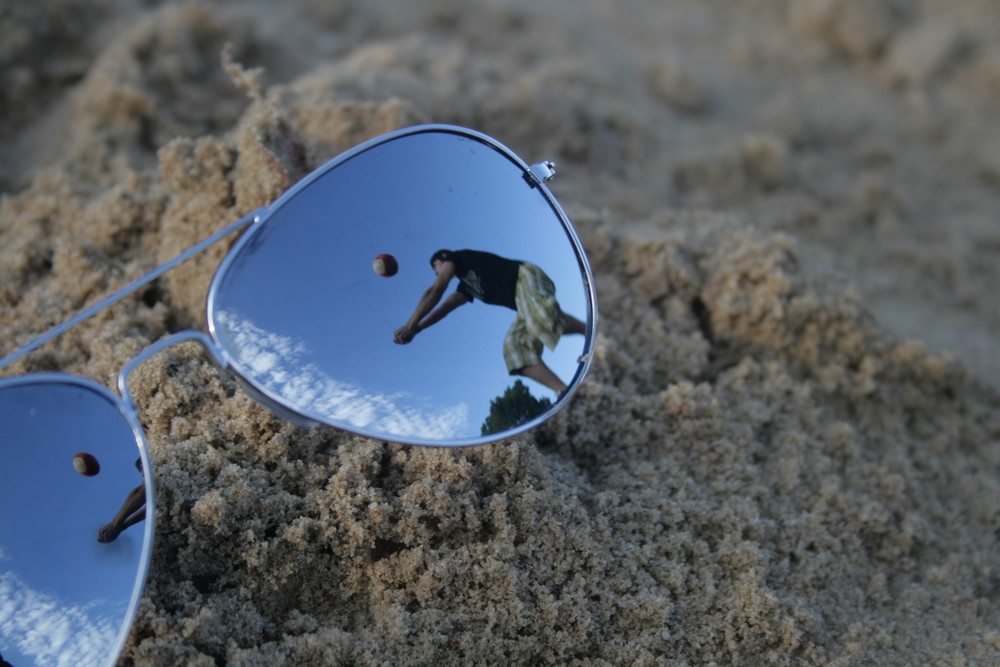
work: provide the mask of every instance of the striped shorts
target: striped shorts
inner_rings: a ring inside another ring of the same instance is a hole
[[[517,315],[504,340],[504,358],[508,371],[512,374],[528,366],[540,363],[543,344],[553,351],[564,330],[565,317],[555,296],[555,285],[542,269],[528,262],[523,262],[519,269],[515,293]]]

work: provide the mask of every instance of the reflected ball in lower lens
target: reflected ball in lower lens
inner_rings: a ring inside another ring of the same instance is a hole
[[[398,272],[398,265],[397,261],[393,255],[384,253],[375,257],[373,261],[373,270],[377,275],[385,277],[392,277]]]
[[[79,474],[90,477],[97,475],[100,471],[100,466],[96,458],[92,455],[88,453],[79,453],[74,456],[73,461],[74,467]]]

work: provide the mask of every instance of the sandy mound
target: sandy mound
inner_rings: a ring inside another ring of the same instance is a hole
[[[993,126],[1000,95],[1000,12],[986,0],[952,3],[849,0],[583,3],[567,17],[560,3],[511,1],[473,9],[462,3],[320,2],[118,8],[66,0],[8,10],[0,42],[0,335],[8,350],[283,192],[310,169],[363,139],[422,121],[457,123],[494,135],[527,159],[555,159],[561,170],[552,187],[574,221],[594,265],[603,319],[594,370],[569,409],[524,438],[465,451],[410,448],[290,425],[256,405],[193,347],[180,346],[141,366],[132,380],[156,467],[158,536],[146,594],[123,661],[130,664],[762,664],[988,664],[1000,661],[1000,480],[1000,364],[997,360],[1000,151]],[[226,248],[217,247],[3,372],[60,369],[111,384],[124,361],[169,332],[200,325],[207,284]],[[232,42],[228,71],[219,55]]]

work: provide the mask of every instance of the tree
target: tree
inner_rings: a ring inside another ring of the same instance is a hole
[[[552,404],[551,400],[547,398],[539,399],[533,396],[525,384],[519,379],[510,386],[506,388],[503,394],[495,399],[491,400],[490,413],[482,425],[481,430],[482,436],[500,432],[514,428],[529,421],[550,408]]]

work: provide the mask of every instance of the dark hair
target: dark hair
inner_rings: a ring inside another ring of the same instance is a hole
[[[430,259],[430,263],[433,268],[434,261],[440,261],[442,262],[450,260],[451,250],[442,249],[437,251],[432,255]]]

